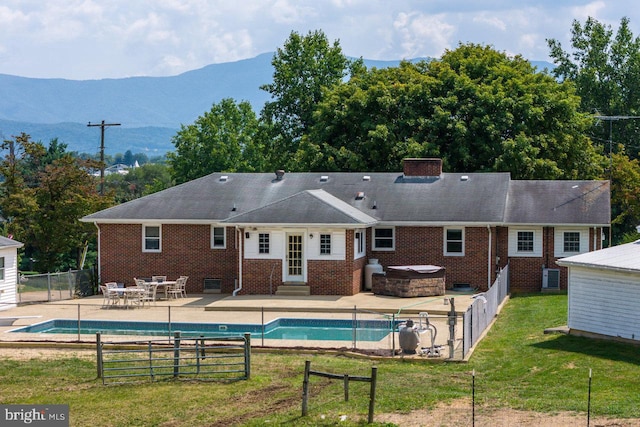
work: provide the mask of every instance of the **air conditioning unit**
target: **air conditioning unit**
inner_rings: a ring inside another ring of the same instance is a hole
[[[553,269],[543,268],[542,289],[560,289],[560,269]]]

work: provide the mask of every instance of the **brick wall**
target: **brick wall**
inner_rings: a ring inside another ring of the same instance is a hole
[[[274,259],[245,259],[243,262],[243,271],[242,290],[240,294],[246,295],[246,294],[265,295],[275,294],[279,285],[282,284],[282,260]]]
[[[236,236],[233,228],[228,228],[226,249],[210,249],[210,225],[162,225],[162,253],[142,253],[142,226],[138,224],[101,224],[101,282],[114,281],[133,285],[133,277],[148,277],[159,274],[166,275],[171,279],[184,275],[190,276],[186,292],[199,293],[203,291],[203,278],[222,279],[222,293],[231,293],[238,278],[238,260]],[[354,246],[354,230],[346,231],[346,261],[308,261],[308,284],[313,295],[353,295],[363,290],[363,271],[368,259],[377,258],[382,266],[432,264],[446,267],[446,287],[450,289],[456,284],[467,284],[485,291],[488,284],[487,271],[488,267],[487,252],[489,232],[486,227],[465,227],[465,257],[444,256],[444,233],[442,227],[396,227],[396,251],[371,251],[372,231],[367,231],[367,252],[364,258],[353,260]],[[567,269],[557,265],[553,252],[553,227],[543,229],[543,256],[538,258],[508,258],[508,227],[491,227],[493,261],[492,259],[491,282],[495,279],[497,269],[510,263],[511,292],[541,292],[543,266],[561,269],[561,289],[567,289]],[[243,294],[268,294],[275,291],[282,282],[282,260],[243,260]],[[600,236],[602,229],[589,231],[589,250],[600,248]],[[593,249],[594,234],[597,245]]]
[[[101,282],[114,281],[132,285],[134,277],[150,277],[154,275],[166,275],[170,280],[182,275],[190,276],[187,285],[187,293],[203,293],[204,278],[222,279],[222,293],[229,293],[233,291],[237,274],[238,259],[236,254],[235,233],[233,228],[227,228],[226,241],[226,249],[210,249],[210,225],[162,225],[162,252],[158,253],[142,252],[142,226],[138,224],[100,224],[101,242]]]
[[[465,227],[465,256],[444,256],[444,232],[442,227],[396,227],[395,251],[371,251],[372,234],[371,230],[368,231],[367,238],[368,245],[367,258],[377,258],[384,267],[394,265],[434,265],[446,267],[446,286],[449,290],[456,284],[468,284],[483,290],[487,289],[488,282],[487,278],[488,264],[487,254],[489,233],[486,227]],[[495,255],[497,244],[496,229],[492,227],[492,250]],[[492,261],[492,282],[495,277],[496,268]]]

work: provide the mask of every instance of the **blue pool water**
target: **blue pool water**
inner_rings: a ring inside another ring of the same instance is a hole
[[[235,336],[251,333],[253,338],[262,338],[263,329],[260,324],[237,324],[173,322],[170,324],[163,322],[125,321],[84,320],[80,321],[80,334],[94,334],[99,333],[114,335],[137,335],[166,336],[180,330],[182,336]],[[353,320],[333,319],[304,319],[280,318],[265,324],[264,329],[264,339],[318,340],[350,341],[354,339]],[[53,319],[47,321],[16,329],[9,332],[26,333],[78,334],[78,321],[69,319]],[[389,334],[391,325],[389,321],[379,320],[356,320],[355,337],[357,341],[379,341]]]

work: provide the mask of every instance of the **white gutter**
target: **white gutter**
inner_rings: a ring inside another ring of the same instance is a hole
[[[96,222],[94,222],[94,225],[97,229],[97,264],[98,284],[102,283],[101,282],[101,255],[100,257],[101,251],[101,232],[100,228]]]
[[[238,233],[239,229],[236,225],[236,238],[239,243],[238,253],[239,255],[239,264],[238,268],[239,274],[238,285],[240,286],[233,291],[232,296],[236,296],[242,289],[242,284],[243,274],[242,270],[243,248],[243,238],[242,233],[238,239]]]
[[[491,271],[492,269],[492,234],[491,227],[487,224],[487,229],[489,233],[488,246],[488,278],[487,276],[488,284],[488,289],[491,287],[492,283]]]

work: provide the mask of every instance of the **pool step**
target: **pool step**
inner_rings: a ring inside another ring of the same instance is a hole
[[[302,283],[293,283],[289,282],[279,286],[276,292],[276,296],[310,296],[310,287]]]

